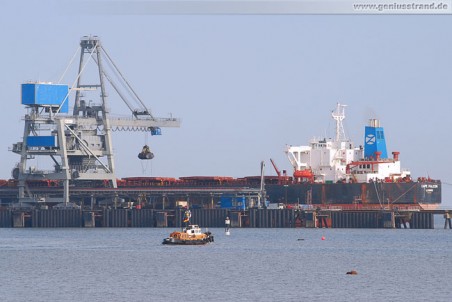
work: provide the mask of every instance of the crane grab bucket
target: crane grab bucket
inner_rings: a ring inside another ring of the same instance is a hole
[[[142,160],[149,160],[154,158],[154,155],[150,150],[149,146],[145,145],[142,150],[138,155],[138,158]]]

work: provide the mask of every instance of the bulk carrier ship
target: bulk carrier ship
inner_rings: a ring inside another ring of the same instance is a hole
[[[353,144],[346,136],[342,122],[345,118],[345,105],[337,104],[336,110],[331,114],[336,123],[335,139],[311,139],[309,146],[288,146],[285,151],[294,170],[293,177],[279,176],[282,181],[277,184],[266,184],[266,191],[270,201],[294,201],[298,204],[313,205],[320,208],[357,209],[383,209],[415,207],[426,210],[436,209],[441,202],[441,181],[423,177],[413,180],[409,171],[402,169],[399,158],[400,152],[392,151],[392,157],[388,157],[384,132],[378,119],[371,119],[369,125],[365,127],[364,144],[355,148]]]
[[[11,151],[20,155],[20,161],[12,171],[12,179],[0,181],[0,199],[4,203],[35,203],[41,201],[52,206],[49,200],[66,205],[93,203],[97,200],[108,199],[123,199],[154,208],[176,207],[179,200],[190,199],[190,206],[196,206],[212,208],[228,196],[227,202],[236,208],[239,202],[241,209],[265,206],[264,200],[273,203],[282,203],[286,206],[298,206],[335,209],[377,209],[417,207],[421,209],[435,209],[441,202],[441,182],[426,178],[412,179],[410,172],[400,168],[399,152],[392,152],[392,157],[388,158],[383,128],[374,118],[365,129],[364,145],[356,147],[346,138],[342,122],[345,117],[345,105],[338,104],[332,116],[336,123],[336,134],[334,139],[313,139],[308,146],[287,146],[286,153],[294,170],[293,177],[278,171],[278,176],[264,176],[262,167],[261,175],[240,178],[213,176],[195,176],[175,178],[165,177],[132,177],[117,179],[115,172],[113,148],[111,136],[113,131],[141,131],[160,136],[162,127],[179,127],[180,120],[171,116],[167,118],[158,118],[153,115],[124,78],[101,44],[99,37],[82,37],[80,44],[80,63],[75,88],[67,85],[35,82],[22,84],[22,103],[27,110],[22,141],[13,144]],[[111,117],[108,110],[106,82],[110,83],[131,111],[131,117]],[[98,82],[85,82],[82,78],[86,64],[94,61],[97,67]],[[33,163],[38,158],[51,159],[51,169],[36,168]],[[146,144],[138,155],[139,160],[151,160],[154,156]],[[71,91],[75,93],[72,113],[69,112],[69,95]],[[100,102],[94,101],[100,92]],[[105,68],[102,62],[108,63],[109,69]],[[128,88],[122,93],[120,87]]]

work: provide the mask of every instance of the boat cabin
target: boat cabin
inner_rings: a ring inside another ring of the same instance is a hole
[[[201,228],[197,225],[188,225],[188,226],[184,228],[184,232],[188,234],[189,235],[201,235],[202,233]]]

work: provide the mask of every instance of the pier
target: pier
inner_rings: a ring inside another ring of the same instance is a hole
[[[230,217],[230,228],[374,228],[395,229],[399,228],[410,229],[434,229],[434,215],[443,215],[445,221],[444,228],[451,227],[451,210],[431,210],[406,212],[402,213],[395,211],[368,211],[364,210],[358,211],[311,210],[279,209],[250,209],[241,211],[224,209],[191,209],[192,216],[191,222],[205,227],[222,228],[226,217]],[[4,208],[0,211],[0,228],[53,228],[76,227],[84,228],[107,227],[123,228],[132,227],[181,227],[185,210],[181,208],[175,209],[142,209],[138,208],[122,209],[109,208],[92,210],[88,209],[50,209]]]
[[[203,186],[150,186],[119,188],[95,187],[70,187],[70,203],[63,203],[62,187],[33,187],[33,195],[40,197],[30,202],[18,200],[18,187],[0,186],[0,227],[11,228],[37,227],[42,228],[75,227],[85,228],[108,227],[181,227],[184,208],[188,206],[192,213],[192,223],[207,227],[224,227],[225,218],[230,217],[230,228],[377,228],[400,229],[434,229],[434,217],[441,215],[445,218],[444,228],[452,229],[452,210],[424,210],[418,205],[400,205],[390,208],[375,208],[375,205],[353,204],[348,207],[318,204],[303,205],[293,204],[281,204],[283,208],[266,208],[260,200],[260,188],[230,185],[213,186],[211,184]]]

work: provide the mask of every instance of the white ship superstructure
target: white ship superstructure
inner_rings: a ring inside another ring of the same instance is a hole
[[[342,122],[345,117],[345,105],[337,104],[337,108],[331,115],[336,122],[336,134],[335,139],[312,139],[309,146],[286,146],[286,154],[294,169],[294,178],[300,181],[315,182],[323,183],[328,182],[360,182],[381,181],[390,182],[405,181],[409,179],[410,175],[409,171],[402,171],[399,159],[399,152],[393,152],[393,158],[387,158],[386,146],[383,128],[380,127],[379,121],[371,118],[369,126],[366,126],[364,146],[355,147],[351,141],[346,138]]]

